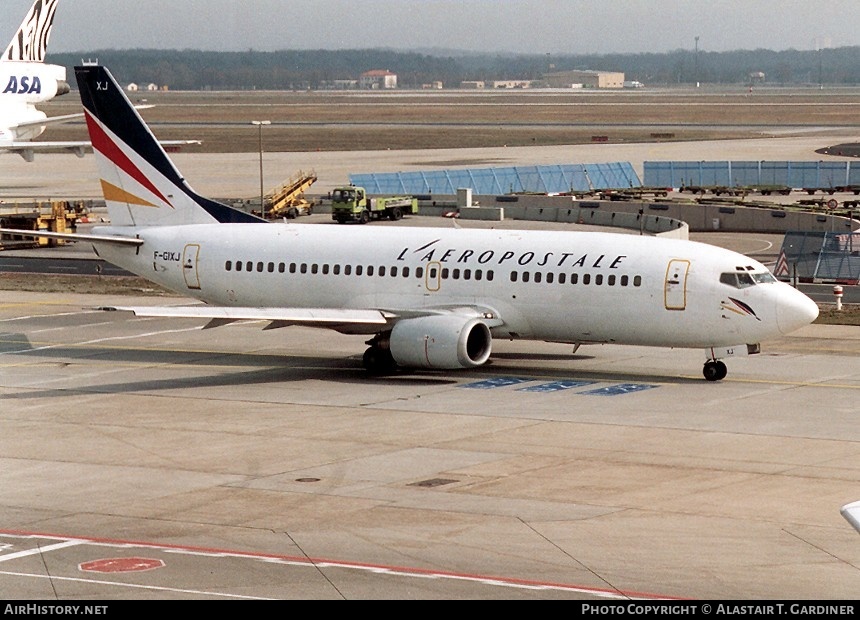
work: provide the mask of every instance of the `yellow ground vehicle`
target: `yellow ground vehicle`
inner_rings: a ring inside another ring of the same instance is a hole
[[[380,219],[387,218],[393,221],[397,221],[405,215],[418,213],[418,202],[416,198],[409,196],[368,197],[364,188],[350,185],[336,188],[332,192],[331,207],[333,220],[339,223],[356,222],[363,224],[373,219]]]
[[[285,183],[269,192],[264,198],[265,211],[264,215],[266,219],[278,219],[282,218],[293,219],[301,215],[310,215],[313,211],[313,203],[304,198],[304,193],[317,179],[315,172],[307,172],[299,171]],[[254,211],[254,215],[261,215],[260,211]]]

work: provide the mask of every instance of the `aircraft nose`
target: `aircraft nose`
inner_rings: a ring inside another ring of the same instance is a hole
[[[783,334],[788,334],[813,322],[818,317],[819,311],[818,305],[806,295],[786,284],[780,298],[777,309],[777,323],[780,330]]]

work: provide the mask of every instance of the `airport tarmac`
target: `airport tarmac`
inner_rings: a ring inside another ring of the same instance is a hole
[[[843,504],[860,499],[859,328],[815,324],[781,340],[763,343],[762,354],[727,360],[729,377],[715,384],[701,378],[705,352],[605,345],[573,348],[558,344],[496,341],[491,363],[478,369],[369,378],[361,366],[365,338],[297,327],[263,331],[260,323],[240,323],[204,331],[200,321],[143,319],[95,310],[96,306],[164,303],[164,298],[2,291],[0,314],[0,591],[4,598],[27,600],[224,599],[571,599],[612,601],[640,598],[854,600],[860,590],[860,538],[838,511]],[[349,172],[574,162],[631,161],[635,166],[648,159],[817,159],[812,149],[857,138],[832,135],[687,144],[564,147],[373,153],[267,153],[267,187],[309,166],[322,173],[315,190],[342,183]],[[0,175],[0,197],[99,197],[94,159],[44,155],[29,164],[9,156]],[[214,196],[253,196],[260,190],[257,155],[178,154],[174,159],[197,191]]]
[[[4,291],[0,314],[0,507],[0,590],[7,599],[47,600],[202,599],[561,599],[606,600],[646,598],[735,599],[856,599],[860,581],[860,540],[838,509],[860,495],[860,428],[858,417],[860,330],[815,324],[779,341],[765,343],[759,355],[728,360],[729,376],[717,384],[701,377],[704,352],[604,345],[580,348],[546,343],[496,342],[491,364],[471,371],[414,373],[370,379],[362,368],[363,338],[297,327],[264,332],[260,323],[242,323],[204,331],[199,321],[163,321],[95,310],[97,305],[164,303],[163,299]]]

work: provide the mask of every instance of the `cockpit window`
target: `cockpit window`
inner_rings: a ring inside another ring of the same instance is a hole
[[[771,272],[766,272],[762,273],[756,273],[752,274],[753,279],[758,283],[772,283],[777,281]]]
[[[738,282],[739,288],[744,288],[755,285],[755,282],[752,277],[749,273],[743,272],[745,273],[737,273]]]
[[[746,287],[754,286],[756,282],[750,274],[745,272],[727,272],[720,275],[720,282],[739,289],[748,288]]]

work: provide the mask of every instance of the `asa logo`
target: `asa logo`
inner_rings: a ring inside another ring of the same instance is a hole
[[[11,94],[41,94],[42,87],[40,78],[37,76],[30,76],[24,75],[22,76],[10,75],[8,83],[1,94],[13,93]]]

